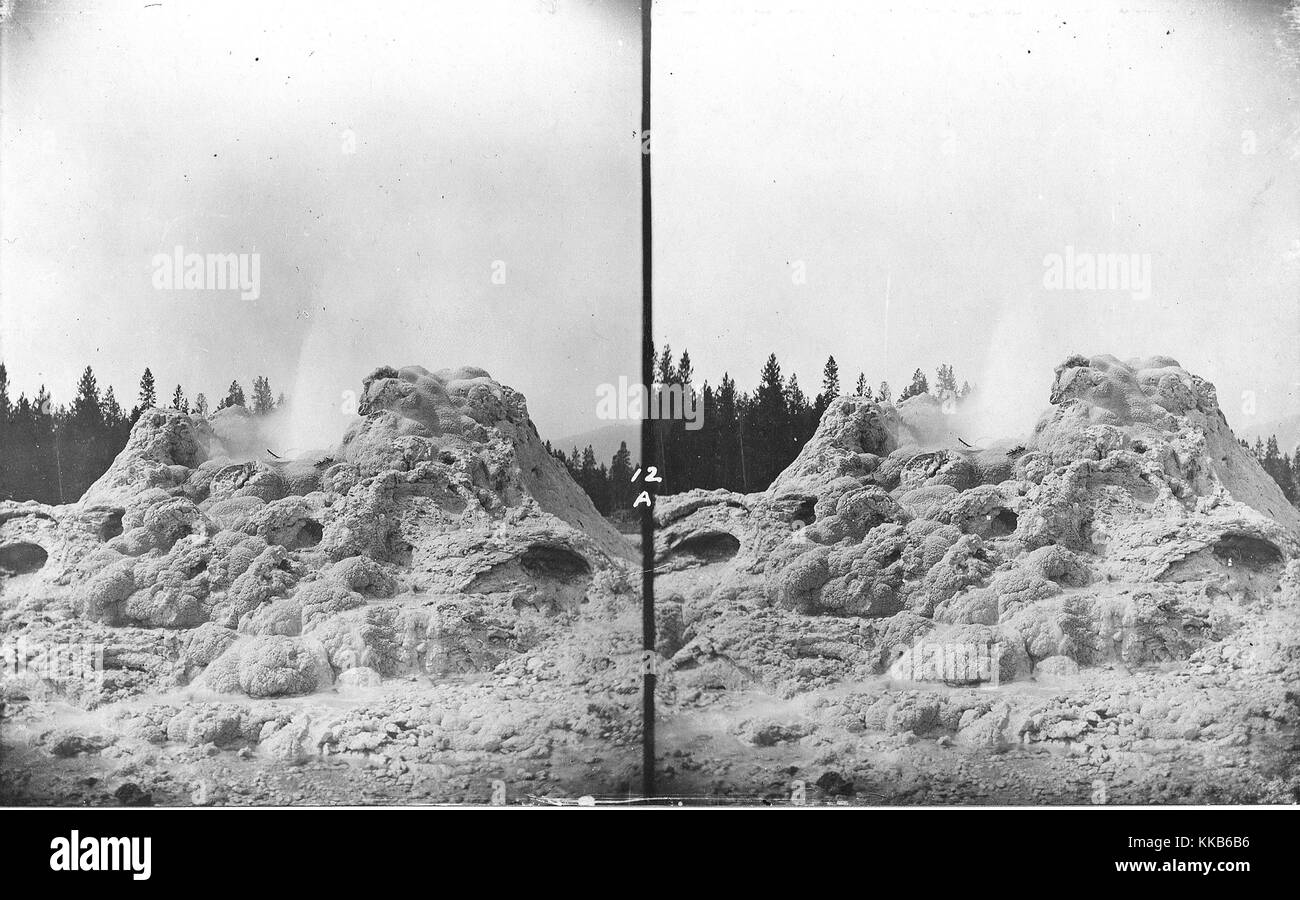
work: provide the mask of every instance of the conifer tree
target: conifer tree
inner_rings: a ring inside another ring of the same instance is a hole
[[[785,436],[786,443],[782,448],[782,457],[794,458],[802,446],[811,435],[815,422],[812,415],[813,411],[800,387],[795,373],[791,373],[786,385],[785,395],[787,410],[787,432]],[[779,460],[777,472],[785,467]]]
[[[612,509],[626,509],[630,507],[629,489],[633,471],[630,452],[624,440],[610,462],[609,472],[611,503]]]
[[[103,424],[103,415],[97,381],[90,366],[86,366],[78,382],[72,408],[72,421],[80,429],[84,429],[86,439],[93,439],[95,433]]]
[[[823,370],[822,393],[826,396],[828,401],[839,396],[840,391],[838,366],[833,356],[829,356]],[[862,380],[865,385],[864,376]]]
[[[257,415],[264,415],[272,411],[275,407],[275,401],[269,385],[268,379],[264,376],[258,376],[254,378],[253,386],[252,405],[251,412]]]
[[[939,398],[958,397],[958,386],[952,366],[947,364],[942,364],[937,368],[936,379],[936,391]]]
[[[929,392],[928,380],[923,372],[918,368],[914,373],[910,384],[905,388],[900,396],[900,402],[908,399],[911,397],[921,395]]]
[[[733,490],[742,490],[743,461],[739,430],[740,426],[740,407],[734,380],[725,371],[717,395],[717,414],[716,418],[718,473],[717,486]]]
[[[753,462],[749,476],[755,485],[767,485],[778,472],[778,467],[790,443],[790,434],[788,410],[780,366],[774,354],[770,354],[762,370],[749,414],[745,417],[742,450],[746,459]]]
[[[830,404],[840,394],[838,367],[833,356],[829,356],[823,370],[822,391],[815,397],[812,411],[814,423],[820,420],[822,414]]]
[[[657,380],[660,384],[668,384],[675,383],[677,379],[675,370],[673,366],[671,348],[666,343],[658,361],[656,374]]]
[[[139,407],[141,412],[157,406],[157,400],[155,386],[155,379],[150,369],[146,367],[140,381],[139,394]]]
[[[226,396],[219,405],[218,409],[234,406],[246,406],[246,401],[244,392],[237,380],[231,383]]]
[[[110,385],[105,391],[102,401],[102,406],[105,424],[114,439],[114,443],[121,443],[115,439],[119,434],[123,434],[122,429],[125,422],[125,415],[115,396],[114,388]]]

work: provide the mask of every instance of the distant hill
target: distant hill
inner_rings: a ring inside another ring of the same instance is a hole
[[[1288,454],[1292,454],[1300,443],[1300,414],[1292,414],[1281,419],[1263,425],[1259,427],[1244,427],[1236,434],[1253,444],[1257,437],[1266,441],[1270,435],[1276,435],[1280,452]]]
[[[634,465],[640,460],[640,421],[637,422],[622,422],[605,426],[594,430],[551,440],[552,447],[563,451],[567,454],[576,446],[580,452],[588,445],[592,446],[597,462],[607,465],[618,450],[621,442],[626,442]]]

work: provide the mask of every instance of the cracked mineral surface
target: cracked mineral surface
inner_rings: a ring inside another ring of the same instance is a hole
[[[856,397],[834,400],[799,457],[761,494],[698,490],[657,501],[658,783],[664,796],[711,802],[910,803],[1295,803],[1300,670],[1300,516],[1230,431],[1210,385],[1167,358],[1072,357],[1056,369],[1048,408],[1026,440],[966,444],[962,422],[926,395],[893,406]],[[3,682],[0,799],[13,803],[104,804],[567,802],[582,796],[627,796],[640,778],[640,598],[636,555],[542,446],[520,395],[476,369],[430,371],[379,368],[365,381],[359,421],[328,456],[288,461],[261,456],[255,420],[236,407],[205,419],[159,408],[144,413],[115,464],[74,504],[0,503],[0,640],[18,659]]]
[[[631,545],[605,520],[537,437],[522,396],[477,369],[429,370],[380,368],[365,380],[358,421],[327,456],[287,461],[263,453],[256,420],[235,406],[206,419],[162,408],[144,412],[120,456],[78,503],[54,507],[31,503],[0,503],[0,633],[6,653],[0,794],[11,803],[220,803],[483,802],[554,798],[627,794],[639,759],[639,602]]]
[[[662,778],[668,793],[779,802],[801,793],[811,803],[1293,803],[1298,797],[1296,724],[1300,715],[1300,516],[1226,425],[1212,386],[1165,357],[1131,360],[1072,357],[1056,369],[1048,410],[1027,440],[970,446],[960,438],[961,421],[927,394],[894,406],[857,397],[835,400],[797,459],[761,494],[697,491],[662,499],[656,511],[659,597],[669,658],[660,682]]]

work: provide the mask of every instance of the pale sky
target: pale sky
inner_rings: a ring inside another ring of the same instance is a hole
[[[1242,392],[1255,390],[1260,419],[1300,411],[1300,14],[1281,3],[889,3],[782,0],[660,0],[655,21],[654,155],[657,337],[692,355],[698,377],[717,383],[724,370],[751,389],[769,351],[814,394],[828,353],[836,357],[846,389],[863,370],[873,385],[886,377],[897,392],[918,365],[930,376],[943,361],[1007,399],[1002,415],[1018,424],[1046,407],[1052,367],[1070,354],[1169,355],[1215,383],[1230,423],[1243,425]],[[1044,258],[1067,248],[1094,253],[1150,254],[1153,296],[1143,302],[1122,291],[1045,291]],[[794,264],[802,263],[806,283],[794,283]]]
[[[525,394],[543,436],[594,428],[595,386],[639,371],[640,273],[639,181],[640,39],[635,3],[585,0],[441,0],[406,3],[290,2],[31,3],[20,0],[0,39],[3,142],[0,153],[0,350],[17,394],[45,383],[65,403],[86,364],[130,406],[143,368],[151,365],[164,399],[177,383],[214,401],[236,377],[247,389],[261,373],[320,429],[343,431],[342,395],[377,365],[480,366]],[[190,253],[260,253],[261,299],[247,303],[231,292],[160,292],[151,285],[152,259],[180,244]],[[491,282],[497,260],[504,262],[505,284]]]
[[[479,365],[523,392],[545,437],[595,428],[595,386],[639,373],[639,22],[631,0],[502,0],[417,3],[21,3],[0,34],[0,350],[18,394],[44,382],[65,402],[86,363],[130,405],[142,367],[151,365],[164,398],[177,382],[216,401],[229,381],[266,373],[318,430],[343,429],[342,395],[378,364]],[[725,369],[750,389],[769,351],[814,394],[826,355],[836,355],[845,388],[862,372],[900,388],[913,368],[947,363],[1003,400],[999,416],[1017,425],[1045,406],[1051,367],[1070,353],[1169,354],[1217,384],[1230,422],[1244,428],[1243,391],[1254,391],[1259,421],[1300,411],[1300,14],[1284,3],[1069,5],[1022,2],[890,4],[828,0],[658,0],[655,19],[654,163],[656,340],[691,350],[700,377],[716,382]],[[188,252],[260,253],[262,297],[154,290],[150,263],[180,243]],[[1044,289],[1044,257],[1072,250],[1149,256],[1153,295]],[[495,261],[505,263],[506,284],[491,283]]]

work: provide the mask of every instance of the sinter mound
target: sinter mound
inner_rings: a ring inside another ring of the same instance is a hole
[[[683,627],[665,679],[670,733],[699,735],[690,722],[731,720],[712,743],[694,745],[695,759],[722,758],[735,788],[789,792],[781,771],[792,768],[833,797],[857,781],[860,799],[884,802],[1089,802],[1109,790],[1110,802],[1250,799],[1292,802],[1297,666],[1297,562],[1300,517],[1251,454],[1236,442],[1217,404],[1213,386],[1166,358],[1131,360],[1073,357],[1056,369],[1050,408],[1027,439],[971,447],[959,440],[965,424],[926,394],[894,406],[857,397],[834,400],[799,457],[761,494],[699,490],[663,499],[656,511],[660,601]],[[697,792],[720,774],[709,765],[669,782],[677,793]],[[737,736],[757,749],[738,754],[730,748]]]
[[[1049,409],[1024,441],[962,443],[967,423],[925,395],[894,406],[853,397],[834,400],[800,457],[762,494],[695,491],[659,500],[660,786],[666,794],[783,802],[797,779],[811,802],[1295,802],[1300,517],[1226,425],[1211,386],[1166,358],[1125,361],[1074,356],[1056,370]],[[0,504],[0,635],[8,646],[104,645],[101,681],[37,664],[3,685],[11,708],[0,788],[12,802],[115,802],[129,781],[160,802],[488,801],[499,779],[511,799],[623,793],[635,782],[639,732],[639,600],[632,552],[540,443],[520,396],[478,370],[383,369],[366,379],[360,418],[329,458],[278,461],[264,454],[255,419],[236,407],[204,420],[167,409],[145,412],[120,457],[77,505]]]
[[[23,657],[2,683],[12,720],[3,739],[30,751],[91,747],[133,771],[153,771],[139,756],[153,746],[213,746],[297,763],[333,754],[365,761],[381,775],[411,779],[414,752],[509,754],[517,760],[562,757],[565,748],[596,742],[611,754],[636,742],[635,730],[619,734],[620,689],[635,682],[637,600],[628,577],[635,553],[543,445],[519,394],[474,368],[438,371],[382,368],[366,378],[357,420],[332,454],[282,461],[268,454],[255,417],[235,406],[205,418],[163,408],[145,411],[112,467],[73,505],[0,502],[0,638]],[[434,779],[415,794],[439,799],[488,797],[491,778]],[[84,647],[103,654],[102,679],[57,661]],[[19,800],[49,800],[61,790],[57,782],[40,787],[4,783],[5,793]],[[568,641],[590,647],[591,663],[562,665]],[[609,765],[609,790],[628,777]],[[337,800],[359,796],[345,780]],[[96,713],[79,717],[65,700]],[[186,802],[189,790],[159,800]]]

